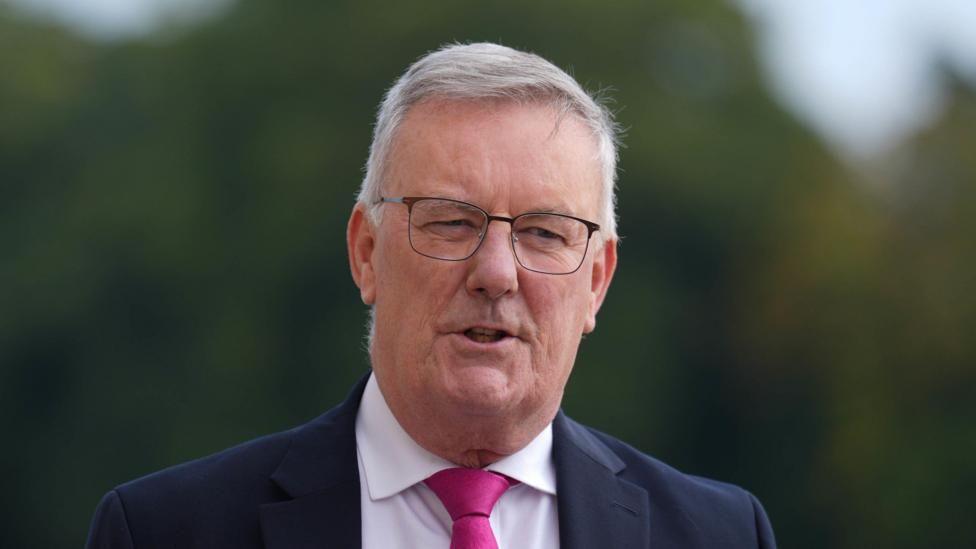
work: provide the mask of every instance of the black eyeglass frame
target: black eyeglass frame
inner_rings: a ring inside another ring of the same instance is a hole
[[[420,255],[442,261],[464,261],[472,257],[480,248],[487,234],[489,225],[493,221],[502,221],[508,223],[512,230],[517,219],[532,215],[552,215],[572,219],[583,223],[588,229],[586,245],[579,264],[572,271],[553,273],[530,268],[525,265],[519,257],[515,247],[517,238],[514,231],[510,230],[510,242],[513,254],[518,264],[529,271],[553,275],[568,275],[577,272],[585,260],[592,234],[600,229],[600,225],[590,221],[570,215],[550,212],[526,212],[512,218],[493,215],[476,205],[462,201],[448,198],[419,196],[381,197],[374,204],[391,203],[404,204],[408,209],[408,219],[412,214],[413,205],[420,201],[427,200],[438,200],[452,202],[473,208],[481,212],[486,218],[484,229],[479,236],[479,241],[470,254],[462,258],[456,259],[447,259],[426,254],[417,250],[412,241],[411,232],[408,228],[408,240],[412,249]]]

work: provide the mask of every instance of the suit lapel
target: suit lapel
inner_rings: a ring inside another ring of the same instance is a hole
[[[271,479],[290,499],[282,502],[265,504],[260,507],[260,521],[265,544],[268,549],[359,547],[361,543],[360,490],[355,434],[355,419],[368,374],[353,389],[345,401],[337,407],[309,423],[297,428],[289,448]]]
[[[648,547],[650,536],[650,506],[646,490],[617,476],[624,468],[624,463],[608,448],[588,431],[559,412],[553,424],[554,443],[553,454],[557,477],[557,493],[560,545],[563,549],[581,549],[597,547]]]
[[[291,445],[271,479],[291,500],[261,505],[259,513],[264,542],[268,549],[361,547],[360,485],[355,436],[355,419],[368,375],[356,385],[342,404],[311,422],[296,429]],[[558,509],[560,544],[564,549],[583,549],[595,547],[648,547],[650,538],[650,515],[648,495],[644,489],[617,476],[624,468],[623,462],[591,433],[559,412],[553,423],[553,456],[558,482]]]

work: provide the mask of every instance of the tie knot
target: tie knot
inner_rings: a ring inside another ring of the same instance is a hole
[[[489,516],[496,502],[507,489],[515,482],[502,475],[478,469],[458,468],[451,468],[437,472],[424,481],[438,497],[454,521],[469,515]]]

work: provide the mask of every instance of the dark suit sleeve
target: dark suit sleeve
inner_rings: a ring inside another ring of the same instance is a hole
[[[764,509],[758,499],[750,493],[749,496],[753,506],[756,526],[756,531],[758,539],[758,547],[761,549],[776,549],[776,544],[772,528],[768,517]]]
[[[134,547],[122,502],[117,492],[113,490],[105,495],[96,509],[89,532],[86,549],[130,549]]]

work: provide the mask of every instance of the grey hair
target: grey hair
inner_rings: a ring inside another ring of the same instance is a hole
[[[540,56],[491,43],[451,44],[427,54],[410,66],[385,95],[378,112],[364,178],[357,199],[366,209],[372,222],[379,223],[378,208],[374,207],[381,195],[381,187],[388,168],[388,160],[398,129],[411,106],[429,99],[489,101],[498,100],[552,105],[561,113],[572,113],[591,130],[597,142],[597,156],[601,170],[601,234],[603,242],[616,237],[615,188],[619,128],[614,121],[612,112],[602,103],[607,100],[599,94],[591,96],[568,74]]]

